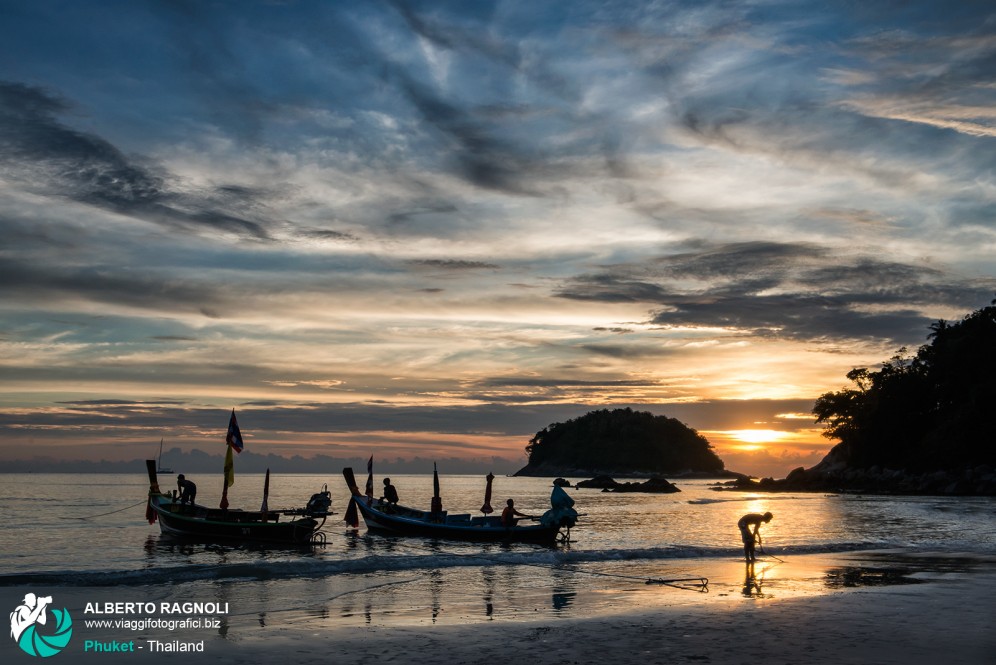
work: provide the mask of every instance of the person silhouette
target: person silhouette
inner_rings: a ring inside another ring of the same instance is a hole
[[[506,508],[504,508],[501,517],[501,525],[507,528],[516,526],[517,522],[516,516],[525,517],[531,517],[520,512],[514,508],[514,499],[508,499]]]
[[[397,505],[399,501],[399,497],[396,489],[391,482],[390,478],[384,478],[383,481],[384,487],[382,500],[393,506]]]
[[[179,503],[184,504],[189,503],[192,507],[195,501],[197,488],[195,483],[186,479],[182,473],[177,476],[177,484],[180,491]]]
[[[773,517],[772,512],[765,512],[764,515],[755,513],[748,514],[741,517],[737,524],[740,531],[744,547],[745,561],[750,562],[755,561],[755,544],[759,539],[759,529],[762,522],[766,523],[770,522]],[[753,531],[749,528],[753,525]]]

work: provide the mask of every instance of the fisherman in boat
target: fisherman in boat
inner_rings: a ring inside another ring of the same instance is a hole
[[[756,542],[760,540],[759,529],[762,522],[767,523],[774,517],[770,511],[763,514],[752,513],[742,516],[738,522],[738,527],[740,531],[744,548],[746,562],[755,562],[755,548]],[[750,529],[753,525],[753,531]]]
[[[392,508],[396,507],[399,501],[399,496],[395,487],[391,483],[390,478],[384,478],[383,481],[384,486],[383,495],[381,498],[381,502],[386,503]]]
[[[515,509],[513,499],[507,499],[507,505],[503,510],[501,517],[501,525],[507,528],[515,527],[518,521],[515,516],[530,518],[531,516],[522,513]]]
[[[177,476],[177,484],[180,491],[179,503],[182,505],[189,503],[192,507],[195,501],[197,488],[195,483],[186,479],[183,473]]]

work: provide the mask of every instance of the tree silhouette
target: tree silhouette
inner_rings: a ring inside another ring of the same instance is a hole
[[[904,347],[876,372],[862,367],[846,374],[855,387],[823,394],[815,402],[813,413],[825,427],[823,436],[841,440],[830,454],[852,467],[865,468],[873,466],[912,470],[952,469],[996,463],[996,438],[990,414],[996,402],[996,303],[995,299],[990,306],[977,310],[955,324],[940,320],[930,326],[929,342],[910,357]]]

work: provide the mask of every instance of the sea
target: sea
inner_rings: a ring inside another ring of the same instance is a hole
[[[214,603],[226,608],[212,629],[223,638],[234,632],[305,621],[330,626],[457,623],[606,613],[653,602],[675,603],[820,592],[853,584],[913,581],[927,568],[945,575],[996,556],[996,497],[919,497],[846,494],[716,491],[717,480],[677,480],[679,494],[606,493],[596,489],[568,489],[581,516],[568,541],[557,545],[460,543],[426,538],[400,538],[348,527],[342,520],[349,495],[339,470],[313,475],[272,475],[268,502],[270,509],[303,507],[312,494],[329,488],[335,513],[324,524],[325,544],[297,548],[185,541],[164,534],[144,517],[149,482],[145,474],[0,474],[0,601],[11,604],[28,592],[64,598],[75,617],[106,602],[145,601]],[[695,581],[743,558],[736,522],[742,514],[771,511],[775,518],[762,527],[763,547],[759,561],[767,578],[741,588],[745,578],[702,586]],[[551,478],[496,477],[491,502],[498,511],[510,497],[521,512],[538,515],[550,508]],[[856,552],[891,553],[880,572],[866,566],[863,573],[825,567],[791,581],[780,578],[781,563],[820,555],[835,558]],[[484,475],[443,475],[440,480],[443,507],[451,513],[481,514],[486,482]],[[390,474],[404,505],[428,509],[433,494],[431,473],[423,475]],[[238,474],[228,496],[232,507],[259,510],[264,483],[262,474]],[[218,505],[223,477],[191,475],[198,486],[198,504]],[[160,477],[161,487],[171,487],[173,477]],[[896,571],[896,553],[908,563]],[[156,635],[155,625],[135,635]],[[361,486],[366,474],[356,471]]]

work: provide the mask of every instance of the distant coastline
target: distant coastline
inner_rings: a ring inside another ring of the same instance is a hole
[[[268,469],[275,473],[328,474],[338,475],[344,467],[366,468],[367,458],[342,458],[323,455],[285,457],[274,454],[262,454],[245,450],[239,456],[236,463],[238,473],[263,473]],[[473,459],[445,458],[379,459],[374,457],[375,472],[406,473],[416,474],[431,473],[434,460],[443,474],[486,474],[490,472],[501,475],[511,474],[523,464],[522,460],[501,458]],[[40,457],[27,460],[6,461],[2,463],[2,473],[145,473],[145,459],[156,457],[150,452],[149,457],[123,461],[68,460]],[[196,449],[187,452],[174,448],[163,453],[163,459],[174,472],[181,473],[221,473],[224,462],[223,452],[212,455]]]

